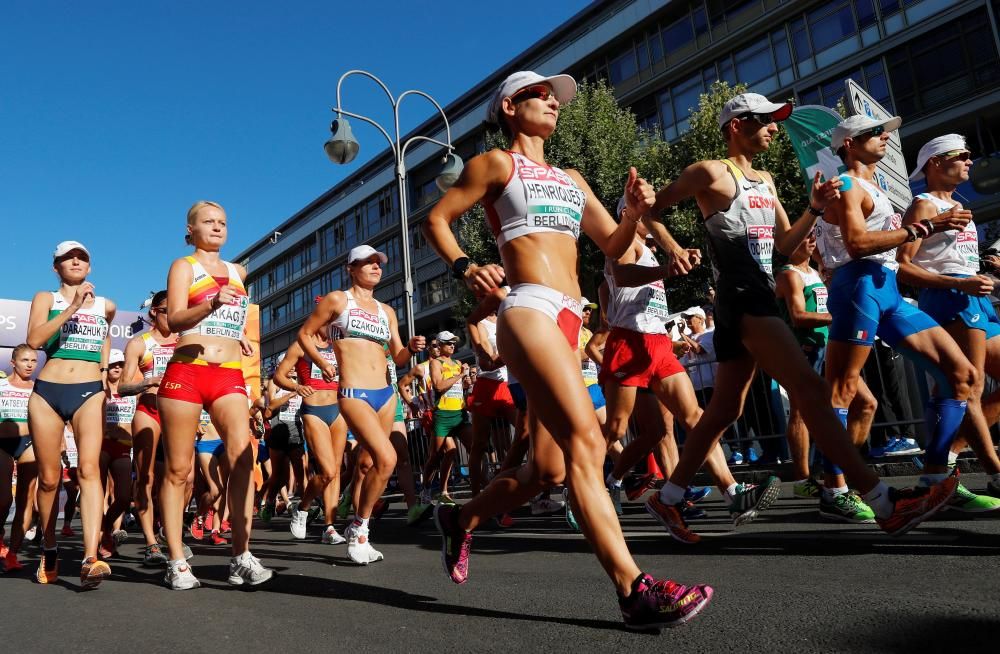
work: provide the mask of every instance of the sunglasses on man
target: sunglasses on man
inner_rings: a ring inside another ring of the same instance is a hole
[[[951,161],[957,160],[963,162],[969,161],[971,158],[971,152],[967,150],[952,150],[935,156]]]
[[[516,92],[510,97],[511,101],[515,104],[532,99],[539,99],[546,102],[553,93],[551,88],[543,84],[539,84],[526,87]]]
[[[878,137],[882,135],[886,131],[885,126],[880,125],[869,129],[858,134],[853,138],[868,137]]]
[[[744,113],[736,118],[752,120],[761,125],[768,125],[772,123],[778,122],[771,113]]]

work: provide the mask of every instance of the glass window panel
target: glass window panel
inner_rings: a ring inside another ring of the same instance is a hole
[[[875,23],[875,10],[871,0],[854,0],[855,8],[857,15],[858,23],[861,28],[865,27]]]
[[[883,16],[889,14],[899,10],[900,6],[899,0],[880,0],[880,5]]]
[[[791,56],[785,29],[774,31],[771,36],[778,68],[783,69],[788,68],[791,64]]]
[[[838,8],[826,15],[818,15],[822,12],[826,12],[826,6],[816,11],[810,16],[810,32],[815,51],[819,52],[851,35],[857,31],[853,14],[848,4],[842,3]]]
[[[638,62],[639,71],[648,69],[650,65],[649,55],[645,41],[641,41],[636,48],[636,53]]]
[[[719,62],[719,79],[725,81],[731,85],[736,85],[736,74],[731,60],[728,56]]]
[[[662,35],[663,45],[667,54],[675,52],[694,40],[694,34],[690,17],[686,15],[679,20],[668,26],[662,30]]]
[[[821,99],[819,90],[814,88],[809,90],[800,92],[799,95],[799,105],[808,105],[821,104]]]
[[[633,50],[630,46],[627,52],[609,63],[609,78],[612,84],[616,85],[635,76],[637,72],[636,58]]]
[[[655,31],[647,35],[647,40],[649,51],[649,57],[651,62],[655,63],[663,59],[663,54],[662,43],[659,31]]]
[[[766,38],[762,41],[751,45],[737,58],[736,67],[738,79],[750,85],[764,78],[774,74],[775,70],[770,48]]]
[[[792,42],[796,57],[796,61],[801,62],[807,59],[811,56],[811,51],[807,34],[803,22],[800,18],[792,24]]]
[[[699,101],[699,97],[703,90],[701,78],[700,74],[686,81],[672,90],[674,112],[679,122],[686,119],[692,109],[697,108]]]

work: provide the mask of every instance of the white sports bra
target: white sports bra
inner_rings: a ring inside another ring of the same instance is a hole
[[[379,301],[377,314],[371,313],[359,306],[350,291],[344,291],[347,298],[347,304],[345,308],[330,324],[330,335],[333,340],[337,340],[349,338],[358,338],[371,341],[384,346],[390,341],[390,323],[381,303]]]

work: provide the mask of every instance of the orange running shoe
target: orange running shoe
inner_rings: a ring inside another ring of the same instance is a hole
[[[110,565],[94,557],[90,557],[85,559],[81,567],[80,578],[83,589],[88,590],[97,588],[104,579],[111,575]]]
[[[58,577],[58,551],[53,549],[50,553],[43,550],[43,554],[39,562],[39,566],[36,572],[36,581],[41,584],[50,584],[55,582]]]
[[[659,493],[654,493],[645,504],[646,511],[664,527],[673,539],[685,544],[698,544],[701,539],[699,535],[689,530],[677,506],[665,504],[660,498]]]
[[[24,568],[23,564],[18,560],[16,551],[15,552],[8,549],[2,560],[0,560],[0,572],[7,573],[15,572]]]
[[[894,503],[893,513],[886,519],[876,518],[878,524],[889,536],[901,536],[946,506],[958,487],[959,482],[957,470],[941,482],[929,487],[919,487],[900,489],[890,489],[890,498]]]

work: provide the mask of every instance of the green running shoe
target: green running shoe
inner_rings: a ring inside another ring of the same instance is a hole
[[[421,522],[432,514],[433,510],[433,504],[429,503],[424,503],[420,500],[407,510],[407,526],[413,526]]]
[[[875,515],[871,508],[863,502],[861,498],[854,492],[840,493],[828,500],[822,493],[820,497],[820,516],[825,519],[857,524],[867,524],[875,522]]]
[[[451,498],[449,494],[445,493],[438,493],[434,496],[434,500],[437,504],[456,505],[456,502]]]
[[[760,485],[750,484],[738,484],[734,497],[728,509],[732,518],[735,527],[755,520],[759,513],[769,507],[779,495],[781,482],[777,476],[770,476],[765,483]]]
[[[571,509],[567,502],[566,509],[566,521],[567,523],[573,531],[578,533],[580,532],[580,528]]]
[[[274,515],[275,511],[275,506],[270,504],[265,504],[265,506],[260,510],[259,515],[260,519],[266,524],[270,523]]]
[[[978,495],[971,492],[963,485],[959,483],[955,493],[946,505],[946,509],[954,510],[966,513],[983,513],[995,511],[1000,509],[1000,499],[986,495]]]
[[[351,508],[352,504],[352,498],[351,493],[346,489],[337,508],[337,517],[342,520],[346,519]]]
[[[822,488],[813,478],[808,478],[803,481],[793,484],[793,493],[796,498],[810,499],[820,497]]]

